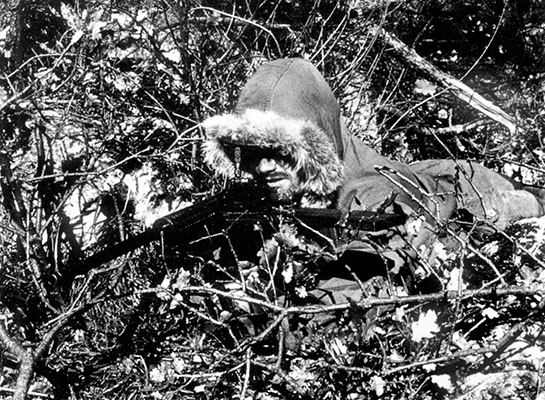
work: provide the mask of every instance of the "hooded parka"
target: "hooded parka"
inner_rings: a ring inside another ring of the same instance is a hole
[[[230,149],[234,146],[260,147],[289,156],[294,164],[301,183],[298,192],[312,203],[325,199],[332,200],[330,206],[346,211],[358,209],[374,210],[381,209],[408,214],[410,224],[419,218],[425,221],[423,228],[417,230],[400,227],[404,240],[392,240],[402,247],[417,249],[427,241],[436,228],[462,209],[477,219],[494,223],[501,228],[516,219],[543,215],[542,199],[525,190],[517,183],[476,163],[451,160],[435,160],[418,162],[408,165],[387,159],[350,134],[342,119],[337,101],[328,84],[320,73],[310,62],[296,58],[277,60],[263,64],[243,88],[233,113],[208,118],[203,124],[207,137],[204,148],[206,162],[221,176],[235,178],[237,168]],[[355,249],[360,245],[354,242],[342,250]]]

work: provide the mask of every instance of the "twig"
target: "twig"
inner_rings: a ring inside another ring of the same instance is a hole
[[[211,22],[219,24],[239,25],[246,25],[250,23],[246,20],[233,18],[233,14],[228,14],[227,13],[228,17],[194,17],[190,18],[190,22],[204,23]],[[280,29],[292,31],[290,24],[276,23],[260,23],[259,27],[265,28],[269,30],[274,29]],[[172,24],[164,27],[170,28],[179,26],[179,24]],[[235,7],[236,3],[233,4]],[[206,8],[204,7],[198,7],[201,8]]]
[[[241,400],[245,400],[246,399],[246,395],[249,385],[250,377],[251,373],[252,353],[251,347],[246,350],[246,368],[243,385],[242,391],[240,397]]]
[[[277,359],[275,365],[275,370],[281,370],[283,364],[286,347],[286,332],[289,328],[289,320],[284,319],[280,325],[280,329],[278,331],[278,340]]]
[[[334,39],[337,40],[339,39],[347,26],[348,14],[345,14],[342,20],[335,28],[334,32],[331,33],[326,40],[321,46],[321,47],[312,53],[310,60],[314,62],[316,66],[320,66],[324,61],[326,57],[335,47],[335,42],[331,45],[330,45],[328,50],[323,54],[323,50],[330,41]],[[315,61],[315,58],[319,55],[321,55],[321,59],[319,61]]]
[[[21,181],[28,183],[31,183],[47,179],[57,178],[64,177],[83,177],[87,178],[91,176],[99,176],[105,174],[110,171],[115,169],[124,164],[135,158],[137,158],[143,153],[150,149],[146,148],[110,166],[99,171],[78,172],[68,173],[59,173],[47,175],[26,179]]]
[[[328,250],[333,254],[336,252],[336,246],[333,240],[321,232],[316,229],[313,228],[307,224],[302,221],[301,219],[295,218],[295,219],[299,226],[300,226],[307,230],[317,237],[326,242],[329,248]]]
[[[495,288],[464,290],[460,294],[457,290],[449,291],[443,291],[435,293],[418,295],[385,297],[365,298],[355,304],[361,307],[367,309],[380,306],[398,306],[408,304],[421,304],[429,302],[453,300],[455,299],[466,300],[476,298],[482,298],[490,296],[504,297],[512,295],[517,296],[532,296],[536,295],[545,296],[545,287],[533,288],[514,286],[507,286],[500,288]],[[290,315],[293,314],[319,314],[330,313],[349,310],[354,307],[354,303],[342,303],[331,305],[317,305],[284,307],[245,295],[239,295],[209,287],[201,286],[188,286],[180,289],[181,292],[215,295],[259,306],[274,312],[285,312]],[[131,293],[136,294],[156,293],[158,289],[145,289]]]
[[[44,305],[56,314],[60,312],[57,308],[53,306],[47,297],[47,290],[44,284],[43,276],[37,261],[34,256],[29,254],[28,257],[28,261],[33,282],[36,287],[39,296]]]
[[[144,90],[144,92],[157,106],[167,118],[171,125],[174,129],[177,139],[178,138],[182,135],[179,131],[176,124],[172,118],[170,114],[163,106],[159,100],[147,90]],[[156,131],[152,131],[146,135],[143,140],[143,142],[147,142],[149,139]],[[194,129],[197,127],[191,127],[188,131],[192,129]]]
[[[58,66],[67,54],[69,49],[78,42],[81,37],[81,31],[76,32],[72,39],[72,40],[55,61],[52,67],[48,69],[45,73],[41,74],[31,82],[20,92],[15,94],[4,102],[0,104],[0,112],[9,105],[24,96],[35,84],[41,80],[46,76],[52,73]],[[5,78],[9,78],[4,74]]]
[[[247,289],[246,280],[244,276],[244,272],[242,266],[235,249],[233,245],[229,235],[228,235],[227,231],[223,231],[223,235],[225,238],[227,242],[229,248],[234,258],[234,260],[237,266],[237,269],[239,273],[239,279],[242,287],[242,291],[246,293]]]
[[[264,292],[269,293],[272,289],[272,294],[275,304],[277,304],[277,300],[278,298],[276,290],[276,286],[274,283],[274,278],[276,275],[280,261],[281,251],[280,245],[276,247],[274,264],[272,269],[270,263],[269,258],[266,254],[265,240],[262,229],[258,229],[262,245],[260,251],[265,255],[263,258],[265,264],[266,270],[269,276],[269,281],[266,286]]]
[[[360,289],[363,295],[368,296],[368,292],[365,287],[363,283],[356,273],[354,272],[348,263],[344,263],[344,267],[351,276],[356,282]]]
[[[237,351],[242,350],[250,346],[263,340],[275,329],[280,325],[281,325],[283,321],[288,315],[287,311],[285,310],[280,313],[280,314],[266,329],[257,336],[250,338],[246,340],[238,346]]]
[[[30,391],[28,392],[28,396],[45,398],[50,399],[54,399],[54,396],[52,395],[41,393]],[[0,387],[0,392],[12,393],[12,394],[16,392],[16,390],[15,389]]]
[[[519,161],[513,160],[508,157],[499,157],[499,160],[505,163],[510,163],[515,164],[520,167],[526,168],[537,172],[544,173],[545,173],[545,168],[536,167]]]
[[[544,262],[536,257],[530,250],[520,244],[519,242],[508,235],[502,230],[498,229],[498,228],[491,224],[487,224],[494,230],[495,233],[500,235],[510,242],[514,245],[527,256],[530,258],[537,264],[542,268],[545,269],[545,262]]]
[[[483,119],[476,121],[464,124],[459,124],[446,127],[434,128],[426,127],[426,132],[435,133],[436,135],[455,134],[460,134],[476,128],[488,126],[491,124]]]
[[[389,375],[430,364],[437,364],[452,361],[460,358],[477,355],[480,355],[492,352],[495,350],[495,346],[490,347],[486,347],[478,349],[470,350],[459,351],[449,355],[426,360],[422,361],[418,361],[410,364],[390,369],[384,372],[383,375]]]
[[[273,40],[277,48],[278,54],[282,54],[281,48],[274,34],[268,29],[262,25],[255,22],[251,20],[240,17],[233,14],[231,14],[209,7],[201,6],[193,8],[189,12],[191,13],[197,10],[201,10],[208,11],[214,13],[243,22],[256,27],[262,30],[268,34]]]
[[[8,74],[2,74],[4,75],[1,79],[6,80],[9,84],[11,78],[14,76],[30,63],[33,61],[41,58],[58,57],[62,56],[62,53],[49,53],[47,54],[36,54],[26,60],[22,63],[15,69]],[[75,56],[77,54],[70,54],[71,56]]]
[[[332,367],[336,369],[345,371],[362,373],[366,375],[376,375],[377,373],[378,372],[370,368],[364,367],[353,367],[336,364],[332,366]]]
[[[176,373],[175,374],[176,377],[190,379],[214,378],[219,378],[223,376],[239,370],[243,368],[247,363],[241,363],[236,366],[226,371],[214,372],[202,372],[194,374]]]

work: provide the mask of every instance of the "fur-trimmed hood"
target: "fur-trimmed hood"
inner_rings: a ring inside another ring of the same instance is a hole
[[[325,197],[336,191],[344,183],[344,166],[342,160],[343,148],[341,134],[339,106],[327,83],[313,65],[301,59],[282,59],[263,64],[245,86],[241,93],[234,112],[209,118],[202,123],[207,136],[204,146],[205,160],[219,175],[231,178],[235,177],[236,170],[231,149],[236,146],[251,148],[256,147],[271,150],[291,159],[301,182],[297,192],[309,194],[314,197]]]

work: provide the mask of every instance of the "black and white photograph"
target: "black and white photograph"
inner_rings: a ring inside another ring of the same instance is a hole
[[[0,3],[0,400],[515,400],[545,400],[545,2],[537,0],[5,0]]]

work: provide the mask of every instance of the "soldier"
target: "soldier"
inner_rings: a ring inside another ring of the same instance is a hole
[[[207,136],[205,147],[205,161],[221,176],[233,178],[239,173],[252,178],[268,189],[272,198],[280,202],[291,202],[304,207],[330,207],[348,211],[360,209],[402,212],[409,217],[406,224],[397,228],[395,234],[384,232],[382,243],[388,242],[381,257],[403,264],[415,258],[417,251],[435,239],[438,227],[462,211],[474,219],[503,228],[513,220],[544,215],[542,198],[516,182],[477,163],[452,160],[434,160],[417,162],[409,165],[386,159],[350,134],[342,119],[337,101],[326,81],[312,64],[302,59],[281,59],[263,64],[243,88],[233,113],[211,117],[203,123]],[[369,254],[374,252],[364,241],[355,240],[338,248],[339,253]]]

